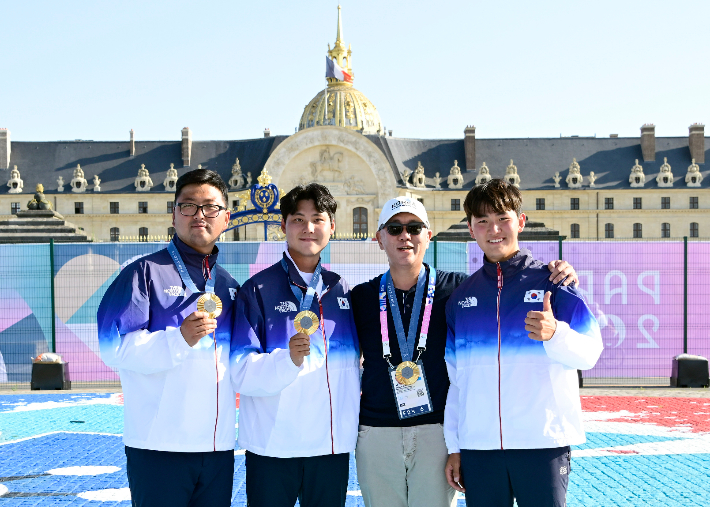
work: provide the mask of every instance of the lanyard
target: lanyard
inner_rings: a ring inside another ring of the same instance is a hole
[[[190,276],[177,248],[173,242],[170,242],[167,248],[186,288],[190,290],[194,294],[202,292],[214,293],[215,277],[214,276],[206,280],[205,291],[199,291]]]
[[[304,311],[309,310],[312,304],[313,298],[316,293],[316,289],[320,280],[322,267],[320,261],[319,261],[314,271],[313,276],[304,296],[300,288],[289,279],[290,286],[293,293],[299,303],[299,311]],[[281,263],[288,276],[289,271],[287,261],[282,257]]]
[[[389,270],[381,277],[379,298],[380,306],[380,319],[383,350],[383,355],[387,360],[391,357],[387,318],[387,298],[389,300],[398,340],[403,361],[410,361],[413,354],[410,350],[408,341],[412,340],[412,349],[416,343],[414,342],[421,309],[421,301],[426,278],[426,271],[423,265],[419,273],[415,295],[415,302],[410,321],[409,332],[405,337],[403,324]],[[429,268],[430,273],[427,294],[418,347],[420,351],[426,350],[426,344],[434,296],[436,280],[436,270]]]

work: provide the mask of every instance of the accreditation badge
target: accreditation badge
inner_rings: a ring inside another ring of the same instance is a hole
[[[428,391],[423,365],[421,359],[415,363],[411,362],[401,363],[399,368],[389,368],[389,375],[394,394],[400,420],[429,413],[433,411],[432,405]]]

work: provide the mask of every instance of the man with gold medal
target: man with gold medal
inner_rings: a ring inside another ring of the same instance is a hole
[[[464,273],[437,270],[423,262],[432,235],[425,207],[414,198],[401,196],[385,202],[379,217],[377,239],[380,247],[387,255],[389,270],[384,274],[353,288],[353,310],[363,358],[362,393],[356,458],[358,477],[365,507],[444,507],[455,503],[455,491],[447,482],[444,471],[448,456],[443,431],[444,410],[449,383],[444,356],[447,333],[445,307],[452,291],[469,276]],[[552,277],[558,282],[574,272],[568,264],[551,265]],[[465,258],[456,260],[459,266],[466,262]]]
[[[124,395],[124,439],[129,483],[133,505],[151,507],[230,506],[233,480],[236,402],[228,371],[231,334],[233,329],[234,301],[239,285],[217,262],[218,252],[216,242],[229,223],[227,187],[218,174],[212,171],[199,169],[184,174],[177,180],[173,218],[176,234],[166,248],[136,260],[120,272],[103,297],[97,316],[101,356],[106,364],[119,371]]]
[[[347,498],[349,471],[349,454],[355,449],[360,390],[359,377],[359,347],[352,316],[349,286],[345,280],[324,266],[322,255],[335,228],[334,220],[337,203],[326,187],[313,183],[296,187],[281,198],[282,230],[286,236],[286,248],[281,260],[245,282],[238,296],[232,346],[232,375],[235,389],[240,393],[238,445],[246,450],[246,485],[247,501],[250,507],[293,507],[297,499],[302,507],[343,507]]]

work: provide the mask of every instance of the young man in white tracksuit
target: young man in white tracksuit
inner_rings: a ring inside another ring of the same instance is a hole
[[[320,256],[335,228],[334,217],[337,204],[326,187],[313,183],[295,188],[281,198],[282,228],[286,235],[287,249],[280,261],[246,281],[237,300],[235,331],[232,338],[231,371],[235,390],[240,393],[239,429],[238,444],[246,450],[246,490],[249,507],[292,507],[298,498],[302,507],[339,507],[345,504],[349,473],[349,453],[355,449],[360,395],[359,372],[359,348],[350,302],[350,291],[346,280],[322,266]]]
[[[598,323],[579,292],[571,286],[561,286],[550,281],[546,266],[518,245],[518,234],[523,230],[526,216],[520,212],[522,201],[519,189],[502,180],[495,179],[471,189],[464,203],[470,233],[485,254],[484,265],[453,292],[446,307],[448,332],[445,357],[451,383],[445,409],[444,435],[450,455],[446,467],[447,480],[455,489],[466,492],[467,506],[511,507],[515,498],[520,507],[562,507],[566,505],[566,493],[571,466],[570,446],[585,443],[576,369],[592,369],[603,349]]]

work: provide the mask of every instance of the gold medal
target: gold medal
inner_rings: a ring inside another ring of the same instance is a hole
[[[400,363],[396,369],[396,373],[395,377],[398,383],[402,385],[411,385],[415,383],[418,379],[420,375],[420,370],[417,364],[413,362],[409,361],[405,361]]]
[[[197,302],[197,311],[204,312],[208,313],[211,319],[215,319],[221,314],[222,310],[222,303],[220,298],[213,293],[208,292],[201,295]]]
[[[297,332],[301,333],[305,333],[307,335],[311,335],[317,330],[319,325],[319,321],[318,317],[314,312],[308,311],[300,311],[296,316],[294,321],[294,325]]]

